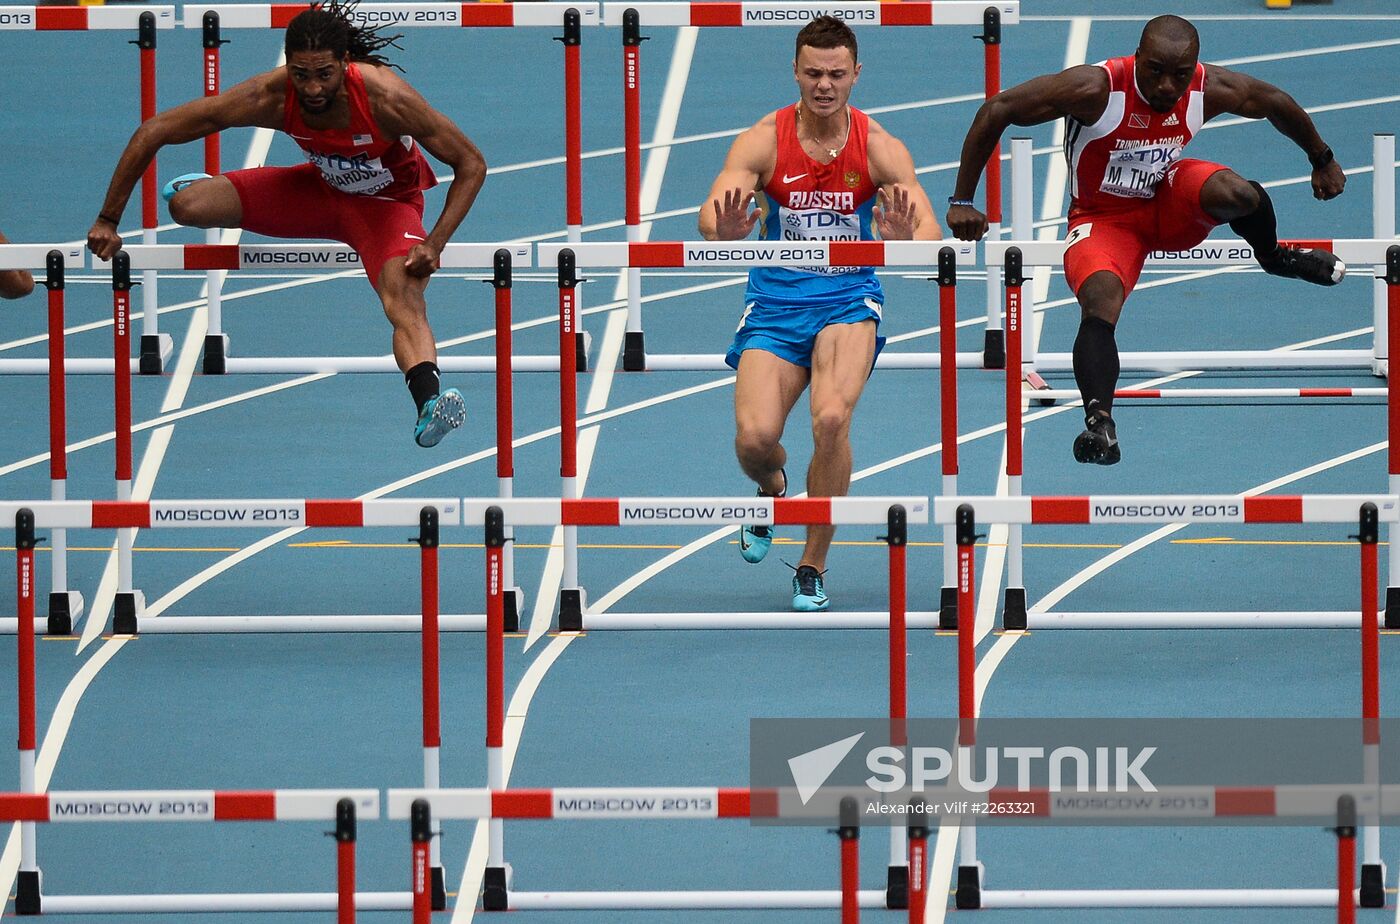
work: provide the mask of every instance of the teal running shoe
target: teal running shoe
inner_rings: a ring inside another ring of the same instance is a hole
[[[465,403],[462,395],[456,388],[449,388],[425,403],[418,419],[415,429],[415,440],[418,445],[426,448],[437,445],[449,432],[461,426],[465,421]]]
[[[759,563],[765,558],[771,548],[774,536],[774,528],[766,525],[746,525],[741,526],[739,545],[741,556],[749,563]],[[760,489],[756,496],[763,497],[773,496],[785,497],[787,482],[785,470],[782,470],[784,489],[776,495],[767,495]]]
[[[171,180],[162,188],[161,195],[165,202],[170,202],[176,194],[188,186],[201,180],[212,178],[206,173],[198,172],[181,175]]]
[[[792,608],[798,612],[815,612],[824,611],[829,608],[829,599],[824,589],[823,573],[808,564],[795,568],[795,573],[792,581],[793,591]]]

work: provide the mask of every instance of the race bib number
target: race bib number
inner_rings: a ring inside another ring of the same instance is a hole
[[[1151,198],[1169,168],[1182,155],[1183,145],[1172,144],[1147,145],[1111,152],[1099,191],[1112,195],[1130,198]]]
[[[371,158],[366,154],[345,155],[307,150],[308,160],[320,170],[327,183],[341,192],[359,195],[372,195],[388,187],[393,181],[392,171],[382,165],[381,158]]]
[[[859,216],[827,209],[793,209],[779,206],[778,215],[783,239],[791,241],[822,240],[857,241],[861,239]],[[828,275],[839,275],[857,272],[860,267],[832,266],[796,268],[803,271]]]

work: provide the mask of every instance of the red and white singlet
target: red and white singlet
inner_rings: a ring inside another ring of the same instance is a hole
[[[310,163],[316,166],[329,186],[343,193],[411,201],[423,190],[435,186],[437,181],[434,173],[411,136],[387,138],[373,119],[363,77],[357,64],[352,62],[347,66],[345,80],[350,112],[350,126],[344,129],[314,129],[306,125],[289,79],[286,90],[284,130],[305,152]]]
[[[1169,167],[1181,157],[1184,148],[1204,122],[1205,65],[1198,62],[1188,90],[1169,113],[1155,112],[1137,90],[1134,72],[1134,57],[1130,55],[1099,63],[1109,75],[1110,89],[1107,106],[1099,119],[1091,126],[1068,118],[1064,152],[1069,168],[1073,209],[1112,210],[1136,200],[1151,199]]]

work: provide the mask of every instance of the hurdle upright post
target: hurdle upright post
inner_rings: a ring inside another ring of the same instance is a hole
[[[432,894],[429,871],[430,861],[430,843],[432,839],[431,813],[428,801],[420,798],[414,800],[411,806],[410,824],[411,846],[411,878],[412,918],[413,924],[430,924],[432,911]]]
[[[840,844],[841,924],[859,924],[860,917],[859,894],[859,843],[860,829],[859,806],[854,796],[845,796],[840,800],[838,837]]]
[[[987,286],[986,293],[987,325],[984,340],[983,364],[986,369],[999,369],[1006,363],[1005,336],[999,316],[1000,273],[997,268],[989,265],[987,269]],[[1002,24],[1000,9],[990,4],[984,12],[982,33],[975,37],[984,44],[984,97],[989,100],[1000,92]],[[986,164],[986,214],[988,222],[987,239],[996,241],[1001,235],[1002,206],[1001,187],[1001,148],[998,142]]]
[[[1354,889],[1355,869],[1355,845],[1357,818],[1355,799],[1350,795],[1341,795],[1337,804],[1337,825],[1334,830],[1337,840],[1337,924],[1355,924],[1356,910]]]
[[[115,420],[116,500],[131,501],[132,459],[130,308],[131,271],[129,254],[120,250],[112,259]],[[140,612],[144,609],[144,600],[140,592],[133,589],[132,568],[132,551],[135,529],[125,528],[117,530],[118,588],[114,599],[113,618],[113,633],[136,635]]]
[[[336,804],[336,826],[333,834],[337,847],[337,924],[355,924],[356,856],[357,825],[354,800],[343,797]]]
[[[630,7],[623,13],[625,210],[626,238],[629,243],[641,241],[641,182],[640,45],[647,38],[641,35],[639,12]],[[623,371],[645,371],[646,359],[641,303],[641,270],[636,267],[627,267],[627,320],[624,340]]]
[[[909,924],[923,924],[926,914],[927,894],[926,890],[928,858],[927,854],[929,829],[927,817],[929,806],[920,799],[910,805],[910,820],[907,833],[908,845],[909,890],[908,913]]]
[[[886,536],[882,537],[888,546],[889,612],[889,691],[890,745],[903,750],[908,742],[907,721],[907,510],[903,505],[895,504],[888,508]],[[890,825],[890,858],[887,871],[886,892],[886,907],[892,909],[905,908],[909,900],[909,869],[905,828],[900,825]]]
[[[206,274],[207,325],[201,369],[204,374],[225,374],[228,339],[222,329],[221,294],[225,273],[221,270],[209,270]],[[206,11],[202,19],[203,71],[203,95],[207,98],[219,95],[221,76],[220,47],[228,41],[221,38],[220,18],[217,11]],[[205,137],[205,173],[216,177],[220,172],[220,135],[216,132]],[[206,229],[206,244],[219,244],[221,235],[220,228]]]
[[[1023,455],[1022,422],[1022,358],[1024,301],[1023,296],[1024,277],[1022,251],[1016,246],[1006,252],[1005,263],[1006,335],[1007,351],[1006,374],[1006,438],[1008,493],[1013,497],[1022,495]],[[1024,630],[1027,626],[1026,590],[1024,586],[1023,567],[1022,524],[1008,524],[1007,529],[1007,585],[1004,598],[1002,624],[1005,630]]]
[[[412,539],[420,548],[421,645],[422,693],[423,785],[425,789],[437,789],[440,785],[440,749],[441,743],[440,686],[439,565],[440,525],[439,511],[435,507],[425,506],[419,512],[419,534]],[[441,821],[434,819],[430,848],[432,900],[433,910],[443,910],[446,906],[445,880],[440,851]]]
[[[958,697],[959,709],[958,742],[960,747],[967,747],[975,743],[976,731],[975,640],[976,610],[975,583],[975,543],[977,538],[975,514],[972,505],[960,504],[956,511],[955,524],[958,555]],[[975,827],[971,819],[965,819],[959,829],[960,854],[954,905],[961,910],[981,908],[980,867],[976,858],[976,842]]]
[[[161,336],[158,327],[158,286],[156,269],[149,269],[142,272],[143,317],[142,333],[139,343],[139,374],[160,374],[173,343],[169,335]],[[139,48],[140,68],[140,117],[143,124],[156,115],[157,104],[156,81],[156,54],[157,40],[156,21],[153,12],[141,12],[138,21],[138,37],[133,43]],[[141,180],[142,222],[142,244],[157,244],[157,195],[158,183],[157,158],[153,156]]]
[[[44,284],[47,290],[49,419],[51,500],[66,501],[67,460],[66,447],[65,261],[61,250],[50,250],[46,256],[46,276]],[[46,633],[50,635],[66,635],[72,632],[75,621],[81,616],[83,606],[82,593],[68,589],[66,529],[55,528],[52,537],[51,590],[48,601]]]
[[[35,532],[35,514],[31,508],[21,508],[15,515],[15,531],[17,585],[18,711],[19,792],[32,795],[37,792],[35,760],[36,736],[34,598],[35,591],[34,550],[38,542]],[[16,913],[23,915],[39,915],[41,908],[41,875],[38,867],[35,822],[21,822],[21,857],[16,886]]]
[[[1360,555],[1361,592],[1360,597],[1362,704],[1364,777],[1366,785],[1380,789],[1380,692],[1379,669],[1378,552],[1379,533],[1378,507],[1368,501],[1360,507],[1358,540]],[[1363,830],[1363,863],[1361,873],[1360,901],[1361,907],[1385,907],[1384,866],[1381,860],[1379,802],[1377,810],[1366,813]]]
[[[1400,356],[1400,244],[1387,247],[1384,280],[1387,302],[1387,341],[1389,356]],[[1388,568],[1385,607],[1385,628],[1400,629],[1400,537],[1393,523],[1388,529]],[[1395,387],[1387,387],[1388,485],[1391,494],[1400,491],[1400,428],[1400,398]],[[1387,385],[1393,385],[1388,374]]]
[[[575,325],[577,312],[576,295],[578,282],[575,251],[565,247],[558,256],[559,313],[561,456],[562,499],[575,500],[579,498],[577,482],[577,382]],[[560,595],[559,631],[581,631],[584,600],[578,577],[577,544],[577,527],[565,525],[563,529],[563,570]]]
[[[1373,239],[1394,239],[1396,235],[1396,146],[1394,133],[1374,133],[1373,141]],[[1388,335],[1389,330],[1387,285],[1383,277],[1373,280],[1373,372],[1377,375],[1388,375],[1388,363],[1390,355]]]
[[[940,433],[942,466],[942,492],[944,496],[957,496],[958,454],[957,339],[956,255],[951,247],[942,247],[938,253],[939,325]],[[938,627],[946,631],[956,629],[958,608],[956,539],[955,526],[948,524],[943,527],[943,583],[941,588]]]
[[[503,501],[513,497],[514,464],[513,445],[513,363],[512,296],[513,273],[511,253],[507,248],[500,248],[494,253],[492,282],[495,299],[495,343],[496,431],[498,495]],[[515,585],[513,553],[514,531],[512,526],[506,526],[503,556],[503,580],[507,593],[505,603],[505,631],[518,632],[520,614],[523,609],[523,591]]]
[[[504,657],[502,551],[506,541],[503,508],[496,506],[487,507],[484,519],[484,542],[486,554],[486,695],[486,736],[488,789],[500,791],[506,788],[505,763],[503,751],[504,723]],[[488,820],[488,858],[483,881],[483,909],[487,911],[503,911],[509,908],[508,878],[503,849],[503,819],[494,817]]]

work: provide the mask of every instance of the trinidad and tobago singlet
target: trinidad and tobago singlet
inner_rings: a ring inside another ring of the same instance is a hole
[[[347,66],[345,80],[351,123],[346,129],[314,129],[306,125],[290,81],[286,89],[284,130],[305,152],[309,161],[318,167],[328,186],[345,193],[408,201],[437,183],[435,175],[412,137],[389,138],[385,136],[373,119],[363,77],[358,66],[352,62]]]
[[[1101,117],[1092,126],[1068,118],[1064,151],[1069,167],[1073,208],[1095,210],[1112,209],[1154,196],[1156,187],[1204,121],[1205,66],[1199,62],[1188,89],[1170,112],[1160,113],[1153,110],[1136,89],[1133,55],[1099,63],[1108,73],[1110,84],[1108,103]]]
[[[777,155],[773,174],[763,190],[767,200],[760,236],[767,240],[872,240],[872,212],[877,190],[869,175],[867,160],[868,116],[853,107],[848,107],[850,127],[846,143],[834,161],[824,165],[812,159],[802,147],[796,132],[796,106],[788,106],[776,112]],[[775,304],[826,306],[853,303],[867,298],[883,302],[882,288],[871,267],[814,267],[795,269],[762,267],[750,270],[745,301]]]

